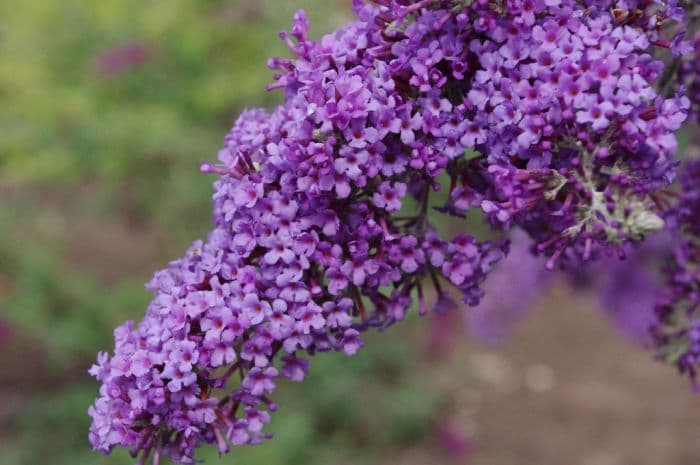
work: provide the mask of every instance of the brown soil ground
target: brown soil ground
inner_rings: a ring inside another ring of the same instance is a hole
[[[692,393],[686,381],[678,377],[672,369],[653,360],[648,351],[641,350],[620,336],[602,316],[590,310],[592,304],[560,290],[549,298],[543,308],[533,314],[514,338],[501,350],[494,351],[465,347],[458,350],[470,350],[470,362],[479,381],[477,389],[469,389],[457,395],[457,419],[471,431],[474,449],[467,463],[484,465],[700,465],[700,445],[696,442],[700,420],[700,397]]]

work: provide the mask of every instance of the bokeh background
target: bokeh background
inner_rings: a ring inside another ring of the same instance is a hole
[[[0,5],[0,465],[133,464],[124,450],[105,457],[89,451],[87,409],[99,387],[86,373],[97,351],[112,348],[112,328],[127,319],[139,319],[149,299],[142,283],[210,228],[210,178],[197,172],[199,160],[212,159],[236,115],[245,107],[275,105],[281,95],[264,91],[272,76],[265,66],[266,57],[286,53],[276,33],[287,26],[295,8],[307,9],[316,37],[344,23],[350,16],[349,0],[1,0]],[[684,382],[618,331],[598,308],[597,298],[556,282],[546,294],[531,301],[536,310],[514,333],[485,345],[470,337],[460,314],[414,318],[386,333],[369,335],[366,347],[354,358],[333,354],[317,357],[307,380],[299,385],[285,384],[277,393],[281,408],[269,428],[277,438],[259,447],[239,448],[221,459],[212,448],[200,454],[207,464],[306,465],[384,464],[693,465],[700,463],[700,447],[695,439],[700,422],[700,404]]]

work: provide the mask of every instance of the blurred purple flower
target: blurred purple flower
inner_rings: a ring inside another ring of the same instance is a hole
[[[514,231],[509,259],[496,267],[490,278],[484,285],[485,294],[480,304],[476,307],[468,310],[465,314],[467,329],[470,336],[481,342],[495,345],[503,343],[530,312],[538,298],[548,290],[550,282],[550,276],[545,267],[543,258],[532,255],[529,249],[531,242],[524,232]]]
[[[584,264],[566,269],[568,280],[574,291],[582,293],[595,292],[600,304],[600,311],[608,317],[619,331],[633,341],[645,346],[651,342],[650,328],[655,320],[653,309],[656,297],[662,284],[655,273],[669,254],[672,246],[670,238],[667,234],[659,234],[648,239],[642,246],[628,250],[626,258],[621,260],[618,256],[611,256],[593,264]],[[511,260],[503,263],[496,269],[484,287],[485,295],[480,305],[466,313],[468,332],[476,340],[494,345],[504,343],[534,307],[538,298],[547,291],[551,281],[542,260],[532,255],[528,249],[528,238],[523,234],[515,234],[510,253]]]
[[[8,343],[11,337],[12,330],[10,324],[4,321],[0,320],[0,347],[1,347]]]
[[[112,48],[108,48],[98,53],[95,59],[95,68],[98,74],[103,77],[114,77],[127,71],[134,69],[147,63],[153,58],[153,50],[143,42],[133,41]]]
[[[437,424],[437,435],[438,441],[444,450],[450,457],[456,460],[458,459],[462,461],[468,460],[472,450],[472,444],[470,438],[465,435],[454,423],[448,421]]]
[[[654,309],[655,300],[660,291],[662,283],[655,273],[671,251],[672,245],[670,238],[666,233],[651,238],[639,248],[632,251],[625,260],[620,260],[615,256],[603,261],[591,270],[597,278],[595,283],[602,312],[611,319],[617,329],[632,340],[642,345],[648,345],[651,341],[650,329],[655,320]]]
[[[459,307],[455,302],[448,298],[446,301],[443,297],[442,302],[450,302],[451,306],[446,309],[441,311],[435,310],[430,319],[430,329],[427,344],[427,351],[429,356],[434,359],[439,359],[452,352],[457,335],[455,330],[459,327],[458,313],[451,310],[455,310]]]

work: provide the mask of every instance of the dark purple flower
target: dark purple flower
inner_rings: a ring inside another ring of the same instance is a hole
[[[386,181],[379,186],[378,192],[376,192],[372,198],[374,205],[380,208],[383,208],[389,212],[394,212],[400,210],[401,206],[401,198],[405,196],[406,192],[406,184],[398,182],[392,185]]]
[[[282,370],[282,375],[291,380],[298,382],[303,380],[308,370],[309,363],[308,360],[302,358],[298,358],[294,356],[285,356],[281,358],[284,363]]]
[[[266,392],[272,392],[275,387],[273,380],[279,372],[273,367],[261,368],[256,368],[251,369],[247,377],[242,381],[242,387],[249,391],[253,395],[258,396]]]
[[[344,352],[348,355],[352,355],[356,353],[363,344],[359,336],[360,334],[359,332],[353,329],[347,329],[344,333],[340,344]]]

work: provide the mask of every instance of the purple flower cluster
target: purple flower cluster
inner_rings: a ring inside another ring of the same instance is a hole
[[[655,309],[657,319],[653,331],[660,357],[665,361],[676,365],[681,373],[688,374],[695,385],[698,368],[700,364],[700,160],[695,160],[686,164],[681,181],[681,197],[673,213],[678,235],[673,258],[664,270],[666,284],[657,301]]]
[[[217,163],[204,163],[201,171],[219,176],[214,183],[214,228],[205,241],[196,241],[182,258],[156,274],[147,287],[155,293],[142,322],[128,322],[116,330],[114,356],[102,352],[90,372],[103,384],[91,412],[90,442],[106,453],[116,445],[130,448],[141,464],[165,456],[179,463],[193,463],[196,448],[214,443],[223,454],[231,445],[256,444],[270,436],[262,431],[276,407],[270,396],[279,378],[302,381],[315,352],[342,351],[351,356],[362,346],[361,333],[370,328],[383,328],[403,319],[415,301],[420,315],[426,312],[424,281],[431,282],[437,295],[436,311],[448,303],[441,280],[459,289],[466,304],[479,304],[484,279],[508,250],[507,241],[485,242],[463,232],[450,239],[442,238],[428,220],[431,193],[440,189],[439,176],[449,179],[448,203],[435,209],[458,217],[477,206],[497,230],[519,224],[535,239],[537,250],[549,256],[549,269],[563,255],[589,259],[601,249],[619,247],[664,226],[654,209],[653,192],[672,178],[675,132],[686,117],[690,102],[682,96],[664,98],[653,87],[664,66],[649,54],[658,43],[656,21],[679,19],[658,11],[640,10],[636,2],[553,0],[424,0],[416,1],[382,0],[370,5],[355,1],[357,20],[315,42],[309,39],[306,15],[298,12],[290,32],[280,34],[296,58],[269,60],[276,81],[270,87],[284,90],[285,102],[273,111],[244,111],[226,138]],[[614,6],[642,12],[621,20]]]
[[[221,174],[214,184],[214,229],[205,241],[195,242],[184,257],[155,275],[149,286],[155,295],[141,324],[128,323],[116,329],[114,357],[101,353],[91,373],[102,382],[101,395],[89,412],[94,419],[89,438],[95,447],[107,452],[115,445],[130,447],[142,462],[152,453],[155,462],[162,454],[181,463],[192,463],[197,446],[213,442],[224,453],[230,445],[255,444],[269,437],[261,431],[276,407],[269,397],[279,377],[302,381],[310,362],[303,356],[333,350],[352,355],[363,345],[359,333],[371,327],[383,328],[403,318],[415,299],[424,313],[422,278],[429,275],[438,289],[441,277],[462,291],[464,302],[475,305],[481,297],[480,283],[506,251],[506,242],[480,242],[463,232],[450,240],[441,239],[427,221],[428,196],[451,157],[441,152],[434,135],[423,127],[423,110],[412,96],[414,89],[400,87],[387,61],[361,61],[385,42],[374,21],[359,21],[317,43],[308,40],[305,15],[297,14],[292,33],[297,61],[275,60],[272,65],[283,70],[276,85],[286,88],[286,103],[269,114],[259,109],[243,113],[227,137],[217,164],[204,163],[203,171]],[[396,215],[409,195],[418,203],[417,214]],[[426,99],[434,116],[443,118]],[[438,106],[451,107],[446,98]]]
[[[603,249],[618,248],[664,226],[649,195],[672,179],[677,142],[674,134],[688,115],[689,100],[683,96],[665,98],[652,87],[663,71],[663,63],[652,58],[651,52],[658,42],[655,21],[663,19],[664,11],[643,12],[636,17],[621,19],[609,10],[618,2],[592,2],[584,13],[575,2],[509,2],[504,13],[492,8],[490,2],[474,2],[483,6],[477,21],[470,24],[484,36],[473,37],[471,28],[461,28],[470,78],[462,90],[461,145],[485,154],[460,171],[462,182],[453,192],[453,207],[460,210],[479,204],[493,224],[518,224],[527,230],[537,242],[538,249],[550,257],[549,269],[561,255],[574,255],[587,260]],[[484,180],[481,190],[475,179]]]

